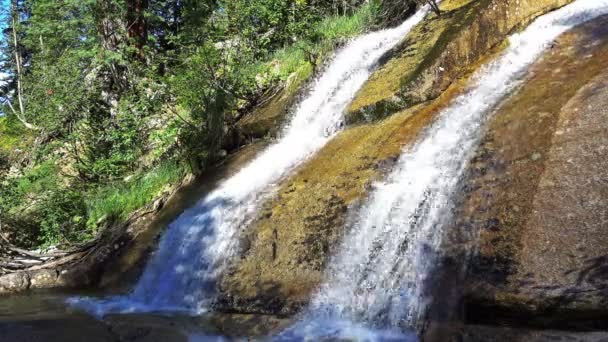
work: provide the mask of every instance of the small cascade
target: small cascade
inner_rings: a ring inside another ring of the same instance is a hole
[[[333,258],[327,273],[327,278],[298,322],[275,338],[277,340],[302,340],[345,339],[395,341],[416,340],[414,329],[421,320],[429,298],[424,298],[423,291],[442,241],[451,214],[453,197],[464,170],[482,135],[485,122],[499,103],[520,84],[528,68],[550,45],[559,35],[579,24],[608,13],[608,0],[578,0],[573,3],[539,18],[524,31],[509,38],[510,45],[501,56],[478,71],[467,91],[455,99],[438,117],[417,142],[404,150],[394,169],[384,181],[376,184],[367,202],[354,218],[337,254]]]
[[[129,295],[111,298],[100,301],[86,298],[72,298],[71,302],[101,316],[108,312],[179,311],[197,314],[206,310],[214,296],[216,278],[224,269],[230,258],[238,252],[237,240],[240,233],[256,215],[257,209],[273,192],[279,182],[294,169],[326,144],[343,127],[343,112],[372,72],[379,59],[399,42],[427,14],[424,8],[398,27],[368,34],[353,40],[337,53],[324,71],[311,87],[309,95],[297,105],[291,116],[291,121],[283,130],[280,138],[263,152],[258,157],[193,207],[185,212],[170,225],[160,241],[159,248],[147,265],[138,283]]]

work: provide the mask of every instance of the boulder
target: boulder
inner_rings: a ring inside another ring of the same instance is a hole
[[[52,288],[56,286],[57,282],[58,274],[56,270],[46,269],[30,271],[30,289],[39,289]]]
[[[27,290],[30,285],[30,280],[29,275],[25,272],[15,272],[17,273],[12,273],[0,276],[0,293],[12,293]]]

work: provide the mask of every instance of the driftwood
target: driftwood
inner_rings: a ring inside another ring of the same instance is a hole
[[[2,214],[0,209],[0,276],[10,274],[25,273],[28,277],[40,270],[51,270],[74,271],[78,274],[82,273],[86,276],[82,279],[72,280],[71,287],[75,284],[86,285],[91,285],[83,282],[90,281],[87,275],[97,272],[95,267],[101,265],[121,247],[128,245],[139,233],[130,229],[133,224],[159,211],[167,200],[176,192],[180,185],[168,193],[164,193],[148,205],[134,212],[123,222],[113,222],[107,221],[99,230],[94,240],[78,245],[72,245],[65,249],[51,251],[46,253],[19,248],[12,243],[2,231]],[[3,290],[0,286],[0,295]]]
[[[0,222],[0,275],[17,271],[27,270],[31,270],[54,266],[60,259],[62,264],[68,260],[73,260],[72,256],[79,257],[96,245],[98,239],[81,245],[76,246],[68,250],[59,250],[46,253],[41,253],[34,251],[29,251],[15,246],[1,233],[2,226]]]
[[[91,250],[94,245],[87,246],[77,250],[63,251],[44,254],[34,253],[10,246],[2,242],[0,245],[0,275],[17,271],[35,270],[53,267],[79,259],[88,254],[87,252]]]

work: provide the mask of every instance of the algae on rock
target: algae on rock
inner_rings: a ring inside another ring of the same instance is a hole
[[[243,117],[237,124],[237,128],[246,139],[260,139],[270,135],[275,135],[283,124],[290,109],[297,99],[301,89],[314,74],[314,66],[309,63],[307,63],[302,66],[287,79],[284,86],[278,91],[267,99],[252,112]]]
[[[470,72],[499,50],[508,34],[539,15],[570,2],[566,0],[531,1],[447,0],[442,3],[445,14],[440,18],[432,17],[417,27],[407,38],[399,52],[371,77],[349,109],[348,122],[372,121],[345,130],[330,142],[305,165],[299,168],[294,175],[282,183],[275,197],[267,204],[253,224],[245,229],[241,255],[234,259],[230,268],[218,284],[219,296],[215,306],[218,310],[291,314],[308,301],[310,293],[318,286],[324,275],[324,267],[335,246],[343,235],[349,208],[356,207],[367,194],[373,181],[381,177],[397,158],[404,146],[413,142],[440,110],[446,106],[461,90]],[[389,105],[379,105],[388,110],[372,117],[378,121],[370,120],[369,110],[382,101],[388,101]],[[419,89],[419,94],[409,104],[403,101],[407,89]],[[434,43],[444,38],[443,46],[434,50]],[[417,68],[424,61],[425,68]]]
[[[445,0],[441,5],[443,11],[441,16],[431,16],[415,28],[393,53],[394,57],[378,70],[363,87],[347,111],[347,123],[353,123],[381,119],[407,107],[436,98],[453,82],[464,75],[469,68],[480,61],[490,51],[503,43],[509,34],[523,27],[540,15],[569,3],[572,0]]]

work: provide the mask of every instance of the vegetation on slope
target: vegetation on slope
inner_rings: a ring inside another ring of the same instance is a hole
[[[340,42],[364,31],[377,22],[381,2],[348,1],[212,0],[207,1],[115,0],[12,0],[6,14],[1,67],[8,76],[1,86],[2,113],[0,120],[0,215],[3,235],[16,245],[28,247],[72,244],[92,239],[106,223],[124,219],[133,211],[144,206],[169,187],[180,182],[186,173],[199,174],[243,143],[233,137],[237,122],[247,120],[250,110],[282,87],[294,93]]]

